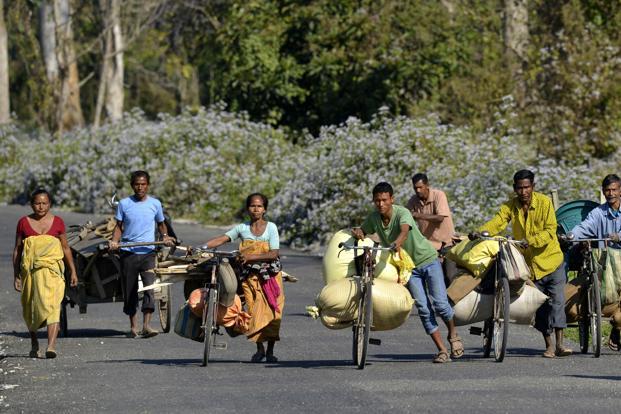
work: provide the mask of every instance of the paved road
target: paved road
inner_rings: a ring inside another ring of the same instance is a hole
[[[25,207],[0,207],[0,359],[0,412],[133,412],[147,413],[194,412],[227,413],[244,410],[258,413],[387,412],[446,412],[507,413],[542,412],[583,413],[587,411],[619,413],[621,404],[621,354],[606,350],[600,359],[581,354],[567,359],[546,360],[540,357],[541,343],[535,330],[522,326],[511,326],[508,357],[500,364],[481,357],[479,337],[469,336],[465,327],[460,330],[466,342],[466,358],[442,366],[430,363],[434,350],[415,315],[400,329],[374,334],[383,341],[381,346],[370,348],[369,364],[363,372],[355,369],[350,362],[351,330],[330,331],[304,314],[305,305],[312,304],[314,296],[322,288],[320,259],[284,250],[283,264],[289,272],[299,277],[299,283],[285,285],[287,300],[280,342],[275,352],[281,361],[274,364],[253,364],[248,362],[255,347],[242,337],[227,338],[228,350],[215,350],[214,360],[207,369],[200,367],[202,344],[190,341],[171,333],[148,339],[128,339],[123,336],[128,327],[120,304],[90,305],[87,314],[80,315],[75,308],[68,313],[71,337],[59,339],[59,356],[56,360],[28,359],[29,342],[20,312],[19,297],[13,290],[10,260],[17,217],[29,212]],[[187,243],[198,243],[220,230],[185,224],[176,224],[175,229]],[[89,216],[67,213],[61,214],[68,224],[84,222]],[[183,299],[179,285],[174,290],[175,308]]]

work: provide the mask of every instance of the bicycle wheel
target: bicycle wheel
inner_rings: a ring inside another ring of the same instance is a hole
[[[68,323],[67,306],[67,302],[65,298],[61,303],[61,308],[59,324],[59,332],[60,336],[64,338],[68,337]]]
[[[209,291],[207,303],[203,310],[203,322],[204,344],[204,349],[202,366],[208,366],[210,351],[214,344],[217,329],[216,324],[217,300],[217,289],[211,288]]]
[[[601,351],[602,338],[601,323],[601,309],[600,286],[598,275],[594,272],[592,275],[592,283],[588,292],[589,308],[589,328],[591,339],[591,347],[595,358],[599,358]]]
[[[493,335],[495,360],[498,362],[502,362],[504,358],[507,344],[509,323],[509,314],[510,298],[509,283],[507,277],[502,277],[497,285],[496,290],[494,304],[494,315],[493,324],[494,333]]]
[[[354,326],[353,357],[355,365],[357,365],[358,369],[364,369],[366,362],[367,351],[369,340],[370,329],[372,316],[372,281],[369,275],[368,281],[363,285],[361,282],[361,293],[359,301],[358,314],[357,322]]]

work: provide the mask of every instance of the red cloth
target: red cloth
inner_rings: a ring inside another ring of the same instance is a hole
[[[17,225],[16,233],[24,239],[31,236],[36,236],[40,235],[31,226],[27,216],[23,216],[18,222]],[[45,234],[57,237],[66,232],[64,221],[58,216],[54,216],[53,219],[52,225],[48,231]]]
[[[271,277],[266,280],[259,276],[259,280],[267,301],[270,307],[276,312],[280,312],[278,304],[278,298],[280,295],[280,288],[277,281],[275,277]]]

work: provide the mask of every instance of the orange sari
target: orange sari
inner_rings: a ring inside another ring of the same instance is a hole
[[[280,271],[274,278],[275,278],[280,288],[280,294],[277,299],[278,307],[278,311],[273,310],[270,306],[261,285],[261,282],[256,274],[251,275],[242,282],[242,286],[248,312],[251,316],[248,332],[246,334],[248,339],[254,342],[276,341],[280,340],[279,333],[284,305],[285,299],[282,281],[282,275]],[[245,253],[254,254],[266,253],[269,252],[269,243],[265,241],[243,240],[240,246],[240,251]]]

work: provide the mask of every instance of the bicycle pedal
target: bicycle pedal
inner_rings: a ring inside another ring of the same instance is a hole
[[[374,345],[379,345],[377,346],[381,345],[381,341],[380,339],[370,338],[369,339],[369,344]]]
[[[479,336],[483,334],[483,329],[480,327],[473,326],[469,328],[469,332],[470,334]]]
[[[226,350],[227,348],[227,343],[214,343],[213,346],[214,348],[222,350]]]

